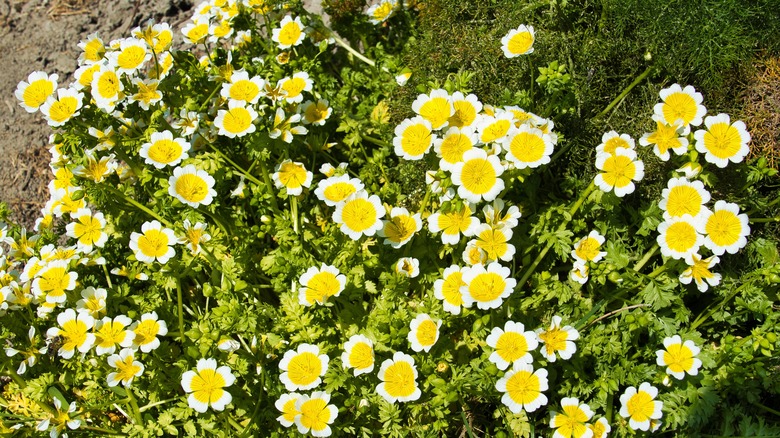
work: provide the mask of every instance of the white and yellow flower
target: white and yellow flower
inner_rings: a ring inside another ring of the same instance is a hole
[[[432,127],[429,121],[420,116],[415,116],[414,118],[406,119],[394,129],[395,136],[393,139],[394,151],[396,155],[407,160],[420,160],[430,149],[436,137],[432,133]]]
[[[427,218],[429,231],[435,233],[441,232],[441,239],[444,244],[455,245],[460,241],[461,234],[467,237],[474,236],[480,224],[479,219],[473,216],[473,206],[470,208],[469,203],[464,202],[459,209],[454,209],[448,212],[442,212],[438,211]]]
[[[483,104],[479,101],[477,96],[473,94],[469,94],[465,97],[461,91],[455,91],[450,98],[454,111],[454,113],[448,121],[449,126],[452,127],[463,128],[472,126],[477,119],[477,115],[483,110]]]
[[[466,285],[462,279],[462,274],[463,268],[456,265],[452,265],[444,270],[441,279],[437,279],[434,283],[434,295],[437,299],[441,300],[444,310],[455,315],[460,314],[463,303],[461,288]]]
[[[480,265],[486,265],[488,262],[488,257],[486,252],[482,249],[477,246],[475,240],[470,240],[467,244],[462,254],[462,258],[463,262],[469,266]]]
[[[551,416],[550,427],[556,429],[552,438],[592,438],[593,433],[588,427],[587,422],[591,419],[594,414],[590,407],[584,403],[581,404],[577,398],[564,397],[561,401],[562,412],[551,411]]]
[[[369,18],[369,22],[375,25],[385,22],[394,12],[397,5],[397,0],[381,0],[380,2],[370,7],[365,13]]]
[[[657,360],[657,364],[666,368],[666,372],[679,380],[683,379],[686,373],[690,375],[698,375],[698,370],[702,364],[701,360],[696,357],[701,349],[695,345],[693,341],[689,340],[683,342],[679,334],[663,339],[664,350],[659,350],[656,352]]]
[[[133,323],[130,318],[124,315],[119,315],[112,319],[108,316],[95,323],[95,342],[96,352],[98,355],[111,354],[115,353],[117,345],[124,348],[129,348],[133,346],[133,342],[136,334],[128,328]]]
[[[231,138],[240,137],[250,134],[256,131],[256,127],[254,121],[258,118],[258,114],[252,106],[248,106],[246,102],[237,100],[230,100],[228,103],[228,110],[219,110],[214,121],[214,126],[218,128],[218,134]]]
[[[149,111],[151,106],[161,102],[163,96],[162,92],[158,90],[159,80],[149,79],[146,80],[138,78],[134,78],[133,81],[137,91],[133,94],[129,96],[128,100],[131,102],[137,102],[144,111]]]
[[[102,248],[108,240],[108,236],[105,232],[106,221],[102,212],[97,212],[93,214],[90,209],[79,209],[70,216],[74,221],[66,226],[66,235],[77,240],[77,246],[78,250],[84,253],[88,253],[92,251],[93,247],[98,247]]]
[[[462,162],[456,164],[452,171],[452,183],[458,186],[458,195],[463,199],[476,204],[482,200],[491,201],[495,199],[505,187],[504,181],[500,177],[505,170],[501,165],[499,158],[494,155],[488,156],[484,150],[475,148],[464,153]]]
[[[706,108],[702,105],[703,97],[690,85],[683,88],[678,84],[673,85],[660,91],[660,97],[662,101],[654,106],[654,114],[662,121],[669,125],[674,125],[678,124],[684,127],[688,127],[689,125],[698,126],[702,123],[702,119],[706,113]]]
[[[130,386],[134,378],[140,376],[144,370],[144,365],[135,359],[135,350],[128,348],[123,348],[119,354],[113,354],[107,358],[108,365],[117,370],[107,375],[107,382],[109,387],[117,386],[121,382],[126,387]]]
[[[670,158],[669,150],[673,151],[678,155],[682,155],[687,151],[689,143],[686,137],[689,132],[689,128],[681,124],[667,124],[662,118],[657,115],[653,115],[653,119],[656,124],[656,130],[651,133],[645,133],[639,140],[640,145],[645,146],[653,145],[653,152],[662,160],[667,162]]]
[[[685,262],[689,262],[689,267],[679,275],[679,281],[684,284],[690,284],[692,280],[695,282],[699,291],[704,292],[708,290],[709,286],[715,286],[719,285],[722,277],[721,274],[712,272],[710,269],[716,265],[720,261],[717,255],[702,259],[698,254],[694,254]]]
[[[322,264],[321,268],[311,267],[303,274],[299,280],[302,287],[299,290],[299,303],[305,306],[311,306],[315,304],[324,304],[331,297],[337,297],[344,289],[346,285],[346,276],[339,271],[336,267],[329,265]]]
[[[537,410],[542,406],[546,405],[548,401],[547,397],[542,393],[548,389],[548,374],[546,370],[542,368],[534,370],[532,365],[517,361],[513,366],[502,378],[497,381],[495,386],[498,391],[503,393],[501,401],[505,405],[515,414],[519,414],[523,409],[527,412],[533,412]]]
[[[188,153],[192,145],[183,138],[174,138],[172,131],[165,130],[161,132],[153,132],[150,137],[150,141],[142,145],[139,154],[144,159],[146,164],[152,165],[160,170],[166,166],[176,166],[182,161],[189,157]]]
[[[279,28],[273,29],[272,34],[272,40],[277,43],[280,49],[286,49],[301,44],[305,36],[304,31],[304,27],[298,16],[294,20],[290,15],[286,15],[282,20]]]
[[[644,163],[638,159],[635,151],[630,149],[618,148],[614,154],[604,153],[597,155],[596,160],[596,166],[601,172],[595,178],[595,183],[599,189],[605,192],[614,191],[616,196],[621,197],[631,193],[636,189],[633,181],[640,181],[644,176]]]
[[[273,126],[269,133],[269,137],[275,139],[281,137],[282,140],[287,143],[291,143],[295,135],[304,135],[308,133],[308,129],[302,126],[295,126],[293,125],[301,121],[301,114],[293,114],[288,118],[281,107],[277,109],[274,118]]]
[[[332,431],[330,426],[338,415],[338,410],[335,405],[329,404],[330,398],[330,394],[321,391],[317,391],[309,395],[304,394],[297,399],[295,408],[299,412],[294,419],[299,433],[304,434],[311,432],[312,436],[319,437],[326,437],[331,435]]]
[[[514,119],[512,113],[503,111],[499,111],[492,115],[480,114],[475,123],[475,127],[477,131],[477,137],[478,141],[484,144],[496,143],[499,144],[505,143],[505,138],[512,128],[514,128]],[[517,150],[520,154],[520,149]]]
[[[374,195],[369,196],[366,191],[361,190],[352,194],[343,202],[336,205],[336,209],[332,216],[333,221],[339,225],[342,232],[354,240],[358,240],[362,235],[373,236],[383,225],[381,218],[385,216],[385,210],[378,196]]]
[[[201,253],[202,248],[201,244],[210,241],[211,237],[206,231],[207,224],[199,222],[192,224],[189,219],[185,219],[183,223],[184,232],[184,236],[178,239],[177,243],[182,244],[189,248],[193,256]]]
[[[588,429],[590,429],[592,433],[592,438],[606,438],[611,431],[611,427],[605,417],[600,417],[597,421],[587,424]]]
[[[108,57],[110,61],[116,68],[117,73],[124,73],[132,76],[137,71],[147,62],[152,58],[152,54],[144,41],[134,38],[124,38],[120,43],[118,50],[109,53]]]
[[[341,356],[341,360],[344,368],[352,368],[355,376],[373,371],[375,363],[373,343],[370,339],[363,335],[358,334],[350,337],[348,341],[344,344],[344,351]]]
[[[410,323],[410,331],[407,336],[409,342],[413,351],[418,352],[424,351],[428,353],[437,341],[439,337],[439,329],[442,323],[442,320],[433,320],[428,314],[422,313],[416,316]]]
[[[661,252],[665,257],[669,257],[688,260],[692,255],[697,254],[700,247],[704,242],[704,238],[700,233],[702,226],[702,220],[695,219],[687,215],[682,216],[684,217],[668,219],[658,225],[657,230],[659,234],[656,240],[660,248]]]
[[[32,285],[32,291],[35,296],[41,298],[45,297],[45,301],[49,303],[64,303],[66,300],[66,291],[75,289],[78,274],[69,270],[69,261],[65,260],[48,261],[45,265],[36,275]]]
[[[296,392],[292,392],[290,393],[282,394],[275,402],[275,407],[283,414],[276,418],[283,426],[288,428],[294,424],[296,416],[300,414],[296,407],[296,402],[302,395]]]
[[[507,321],[503,329],[499,327],[494,327],[491,331],[486,340],[487,345],[494,349],[489,358],[500,370],[504,370],[511,366],[516,362],[530,364],[534,361],[530,353],[538,347],[538,340],[535,331],[526,331],[523,324],[511,321]]]
[[[290,78],[286,78],[280,79],[278,85],[282,90],[286,91],[286,95],[284,97],[285,101],[289,103],[299,103],[303,101],[303,91],[311,92],[313,87],[313,81],[306,72],[297,72]]]
[[[169,189],[169,195],[190,206],[196,208],[200,205],[209,205],[213,200],[217,193],[213,188],[215,181],[206,171],[197,169],[194,165],[189,165],[182,167],[178,167],[174,169],[174,174],[168,179]]]
[[[412,110],[425,120],[430,123],[431,129],[436,130],[444,128],[448,125],[448,121],[455,113],[450,96],[445,89],[434,89],[428,95],[424,94],[420,94],[412,104]]]
[[[540,129],[524,124],[517,128],[510,130],[507,135],[503,138],[502,145],[503,149],[507,151],[506,159],[515,165],[517,169],[534,168],[549,163],[554,147],[551,137],[543,133]]]
[[[159,347],[160,343],[158,336],[165,336],[168,332],[167,323],[163,320],[159,319],[156,312],[152,312],[143,314],[140,320],[133,323],[128,329],[134,333],[133,347],[141,350],[142,352],[147,353]]]
[[[496,198],[492,203],[484,206],[482,210],[485,218],[485,222],[496,228],[505,228],[511,230],[515,228],[518,224],[518,220],[522,215],[518,207],[516,206],[510,206],[505,213],[504,211],[505,203],[502,198]]]
[[[119,165],[119,164],[115,159],[115,155],[111,154],[98,158],[96,155],[95,150],[86,150],[84,153],[85,164],[79,165],[73,169],[74,175],[89,179],[97,183],[103,182],[107,176],[115,172]]]
[[[502,266],[498,262],[493,262],[486,266],[479,264],[463,269],[462,280],[465,284],[461,289],[464,305],[464,307],[471,307],[472,304],[476,303],[478,308],[485,310],[499,307],[505,298],[509,297],[516,285],[516,280],[510,277],[511,273],[510,269]]]
[[[101,69],[94,73],[91,85],[91,93],[96,105],[107,112],[113,111],[118,102],[124,98],[124,86],[114,68],[109,65],[101,65]]]
[[[610,131],[603,134],[601,143],[596,148],[596,154],[605,153],[614,154],[618,148],[621,148],[633,150],[635,149],[635,142],[633,138],[627,134],[620,134],[615,131]]]
[[[695,146],[696,150],[705,154],[704,158],[707,162],[712,163],[721,168],[725,168],[729,162],[736,163],[742,162],[749,152],[750,135],[747,131],[745,124],[741,119],[731,124],[729,114],[719,114],[715,116],[707,116],[704,121],[706,130],[698,130],[694,132]]]
[[[638,388],[631,386],[620,397],[621,407],[619,413],[622,417],[629,419],[629,425],[632,429],[646,431],[650,430],[651,424],[651,420],[659,420],[662,416],[662,412],[663,402],[655,400],[658,393],[657,388],[652,386],[647,382],[643,382]]]
[[[287,350],[278,366],[282,372],[280,379],[288,391],[305,390],[314,388],[322,382],[322,378],[327,370],[329,361],[329,357],[325,354],[320,354],[320,350],[316,345],[308,344],[300,344],[296,350]]]
[[[78,115],[82,106],[82,102],[84,98],[84,94],[72,88],[66,89],[58,89],[56,93],[56,99],[54,95],[48,97],[44,104],[40,106],[40,110],[46,119],[49,126],[56,127],[62,126],[74,117]]]
[[[129,246],[134,253],[137,260],[146,263],[151,263],[156,260],[162,264],[164,264],[175,255],[175,251],[172,246],[177,240],[173,230],[163,227],[161,223],[156,221],[146,222],[141,226],[142,233],[132,232]]]
[[[299,111],[302,116],[302,122],[305,124],[312,124],[317,126],[321,126],[325,124],[327,120],[333,112],[333,108],[329,106],[329,101],[325,99],[318,99],[316,102],[308,101],[300,105]]]
[[[702,225],[704,233],[703,245],[712,251],[715,255],[722,255],[726,252],[734,254],[747,245],[747,237],[750,233],[749,221],[748,217],[745,213],[740,214],[740,210],[738,205],[720,200],[716,202],[712,211],[706,210],[702,217]]]
[[[400,207],[394,207],[391,211],[389,220],[383,220],[383,227],[377,231],[377,236],[385,238],[384,243],[398,249],[409,241],[422,227],[422,221],[419,213],[411,214],[406,208]]]
[[[80,313],[85,312],[97,320],[102,315],[106,313],[106,308],[107,290],[103,288],[96,288],[89,286],[81,291],[81,299],[76,302],[76,311]]]
[[[579,332],[574,328],[568,325],[561,327],[562,318],[556,315],[552,317],[551,325],[545,330],[541,328],[536,330],[537,336],[542,345],[540,351],[549,362],[555,362],[558,356],[564,360],[568,360],[576,351],[576,345],[573,341],[579,339]]]
[[[575,263],[584,264],[588,262],[599,262],[607,253],[603,251],[599,251],[605,240],[604,236],[600,235],[597,230],[592,230],[589,235],[579,240],[574,246],[574,250],[572,250],[571,255],[575,260]]]
[[[41,71],[35,71],[28,75],[27,81],[21,81],[18,85],[15,91],[15,96],[21,105],[27,112],[32,113],[36,112],[47,101],[50,96],[53,96],[57,88],[58,74],[49,75]]]
[[[690,181],[683,177],[679,178],[673,178],[668,181],[667,188],[662,191],[662,198],[658,205],[663,211],[663,219],[680,218],[687,214],[697,220],[701,218],[708,210],[703,205],[710,201],[711,197],[710,193],[704,188],[704,184],[700,181]]]
[[[54,327],[50,328],[47,332],[47,338],[52,339],[56,337],[60,337],[62,342],[58,350],[58,355],[64,359],[68,359],[72,358],[76,350],[82,353],[87,353],[91,348],[95,341],[95,335],[90,332],[94,324],[94,318],[85,313],[77,313],[72,309],[67,309],[56,317],[60,328]]]
[[[535,34],[533,26],[520,25],[518,28],[512,30],[501,39],[502,50],[507,58],[513,58],[522,55],[533,53],[534,49],[533,44],[535,40]]]
[[[482,250],[486,253],[488,262],[501,260],[508,262],[514,257],[515,251],[515,246],[508,242],[512,239],[513,234],[511,229],[507,227],[495,226],[486,223],[481,225],[476,229],[474,242],[476,247]]]
[[[331,176],[319,182],[314,194],[328,206],[335,206],[345,201],[351,194],[364,190],[364,185],[358,178],[351,178],[346,173],[338,176]]]
[[[474,147],[476,143],[476,135],[473,128],[467,127],[461,128],[451,126],[441,138],[434,138],[433,142],[434,150],[440,158],[439,166],[442,170],[451,171],[457,162],[463,162],[463,154]]]
[[[421,395],[421,391],[418,386],[416,380],[418,374],[414,359],[410,356],[397,350],[394,354],[392,359],[386,359],[382,364],[378,373],[378,377],[381,382],[376,388],[377,393],[390,403],[414,401],[419,399]]]
[[[309,188],[313,179],[313,173],[305,169],[304,163],[294,162],[288,159],[277,165],[275,171],[272,176],[275,186],[279,189],[285,188],[289,196],[297,196],[301,194],[304,187]]]
[[[232,395],[224,389],[234,383],[235,379],[229,367],[224,365],[218,367],[215,359],[202,358],[197,361],[196,371],[188,370],[182,375],[181,386],[188,395],[188,403],[189,407],[200,413],[205,413],[210,407],[216,411],[223,411],[232,400]]]
[[[92,65],[100,62],[104,57],[106,50],[104,43],[96,31],[88,36],[86,40],[82,40],[77,47],[83,51],[79,54],[78,61],[79,65]]]
[[[184,36],[185,42],[195,45],[203,43],[209,34],[209,23],[207,19],[196,19],[186,24],[181,31]]]
[[[419,260],[415,258],[411,257],[402,257],[395,263],[394,267],[394,271],[398,274],[402,276],[410,278],[414,278],[418,276],[420,272],[419,265]]]

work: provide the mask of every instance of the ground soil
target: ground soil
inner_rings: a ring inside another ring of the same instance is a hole
[[[50,179],[48,141],[51,130],[39,113],[29,114],[17,104],[14,92],[19,82],[27,79],[28,74],[37,70],[58,74],[60,87],[65,86],[73,80],[73,72],[77,69],[78,43],[94,31],[106,42],[128,36],[131,29],[151,18],[158,22],[167,22],[178,31],[191,16],[193,4],[198,4],[201,0],[0,0],[0,51],[3,71],[0,75],[0,202],[8,203],[13,212],[11,219],[29,227],[33,224],[48,198],[47,184]],[[316,13],[321,12],[320,1],[305,1],[307,9]]]

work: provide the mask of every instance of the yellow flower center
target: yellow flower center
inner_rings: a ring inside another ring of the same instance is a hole
[[[138,249],[146,256],[156,258],[164,256],[168,251],[168,246],[170,243],[167,235],[159,230],[151,229],[138,238]]]
[[[629,149],[631,148],[627,141],[622,138],[618,136],[617,137],[613,137],[606,141],[604,145],[604,152],[607,152],[611,154],[614,154],[617,148],[625,148]]]
[[[108,348],[123,341],[126,335],[125,326],[118,322],[106,322],[96,333],[96,345],[104,348]]]
[[[562,351],[566,349],[566,341],[568,337],[568,333],[560,328],[555,326],[554,328],[544,331],[539,334],[539,339],[544,343],[544,347],[548,355],[553,354],[558,351]]]
[[[437,334],[438,328],[436,323],[432,320],[426,319],[421,322],[417,329],[416,336],[417,341],[424,347],[432,346],[436,341]]]
[[[460,134],[454,134],[445,137],[441,144],[441,154],[444,161],[453,164],[462,161],[464,153],[473,147],[471,140],[466,135]]]
[[[227,111],[223,119],[223,126],[226,131],[235,134],[241,133],[247,130],[253,121],[251,113],[247,109],[240,107],[235,107]]]
[[[643,422],[649,420],[654,411],[654,407],[653,398],[647,393],[643,391],[639,391],[628,400],[626,407],[630,417],[637,422]]]
[[[530,163],[536,162],[543,158],[545,151],[545,142],[541,137],[535,134],[526,132],[522,132],[514,136],[510,144],[510,150],[513,156],[517,158],[520,161]]]
[[[738,241],[742,233],[742,224],[736,214],[726,210],[718,210],[709,218],[705,227],[706,232],[714,244],[718,246],[728,246],[732,245]]]
[[[63,350],[69,351],[74,350],[82,345],[86,342],[88,329],[86,324],[76,319],[72,319],[64,323],[60,332],[60,334],[63,338]]]
[[[462,184],[468,191],[477,195],[482,195],[488,192],[495,186],[497,178],[497,173],[492,164],[487,159],[475,158],[466,162],[462,169],[461,178]]]
[[[226,383],[223,377],[213,369],[204,369],[192,378],[191,386],[195,399],[200,402],[206,404],[218,402],[223,396]]]
[[[84,52],[84,59],[92,62],[96,62],[101,60],[105,52],[105,48],[103,44],[100,40],[96,39],[92,39],[85,45]]]
[[[287,46],[291,46],[298,42],[302,34],[302,30],[296,22],[293,21],[286,24],[281,29],[279,35],[279,41],[281,45]]]
[[[476,120],[476,109],[470,102],[463,100],[459,100],[452,103],[455,111],[449,120],[449,125],[460,128],[460,127],[469,126]]]
[[[100,96],[107,99],[116,97],[118,95],[119,91],[120,84],[119,79],[116,74],[112,71],[105,72],[99,77],[97,85],[99,97]]]
[[[189,40],[196,44],[201,42],[208,34],[208,28],[209,30],[208,24],[202,23],[197,25],[190,29],[186,36]]]
[[[702,197],[696,189],[690,186],[682,185],[671,189],[667,200],[666,209],[670,216],[675,217],[682,217],[685,213],[695,217],[701,211],[702,203]]]
[[[662,111],[664,118],[668,123],[673,123],[678,120],[682,120],[683,124],[688,125],[695,118],[697,110],[697,105],[693,97],[683,92],[676,92],[671,94],[665,99]]]
[[[389,1],[378,6],[373,12],[373,17],[375,21],[384,22],[389,16],[393,10],[393,5]]]
[[[307,178],[307,174],[306,170],[303,166],[290,162],[286,162],[281,165],[279,173],[279,179],[282,184],[289,189],[296,189],[302,187]]]
[[[557,428],[556,433],[566,437],[581,437],[586,433],[588,429],[585,423],[588,419],[588,418],[584,411],[577,406],[571,405],[563,406],[563,413],[559,413],[553,418],[552,427]]]
[[[365,369],[371,366],[374,362],[374,356],[372,347],[364,342],[360,342],[355,344],[350,353],[349,357],[349,361],[352,366],[357,369]]]
[[[534,39],[530,32],[520,32],[516,34],[509,40],[508,45],[508,49],[510,53],[518,55],[523,54],[529,51],[534,41]]]
[[[78,100],[74,97],[66,96],[55,102],[51,106],[49,110],[49,115],[52,120],[59,123],[69,120],[77,110]]]
[[[51,296],[61,296],[65,294],[65,290],[69,287],[70,280],[69,272],[65,268],[55,267],[47,270],[39,279],[39,286],[42,292]]]
[[[528,344],[526,338],[522,334],[510,331],[502,334],[497,341],[496,346],[496,351],[501,358],[505,361],[511,363],[519,359],[528,353]]]
[[[461,286],[467,285],[462,280],[462,274],[459,270],[449,275],[444,281],[442,288],[442,293],[446,302],[455,306],[459,306],[463,304],[462,295],[460,291]]]
[[[668,150],[680,146],[681,143],[679,139],[676,127],[672,125],[667,125],[661,122],[657,122],[657,130],[647,138],[647,141],[652,144],[656,144],[661,154],[666,154]]]
[[[231,85],[229,92],[231,99],[242,101],[251,101],[256,97],[260,90],[255,83],[249,80],[239,80]]]
[[[35,108],[40,107],[54,91],[54,86],[52,82],[46,79],[41,79],[31,82],[23,93],[23,100],[26,106]]]
[[[163,164],[168,164],[175,161],[181,157],[183,149],[179,143],[168,139],[163,139],[155,142],[148,148],[148,157],[155,162]]]
[[[317,431],[322,431],[328,426],[328,422],[330,419],[330,413],[328,409],[326,409],[327,404],[324,400],[317,398],[313,398],[303,403],[301,407],[301,424],[305,427]]]
[[[480,141],[486,144],[497,140],[503,137],[508,131],[511,126],[511,121],[503,119],[499,119],[494,122],[487,127],[483,130],[480,136]]]
[[[291,99],[299,96],[306,86],[306,81],[302,78],[298,77],[294,77],[282,83],[282,89],[287,91],[286,99]]]
[[[93,245],[100,237],[102,233],[102,227],[100,222],[95,217],[84,215],[79,218],[78,222],[75,223],[74,229],[74,233],[77,237],[79,242],[84,245]]]
[[[346,182],[337,182],[327,187],[324,191],[324,197],[332,202],[341,202],[355,192],[355,188],[354,185]]]
[[[706,149],[717,157],[723,159],[727,159],[733,157],[741,148],[742,141],[738,130],[734,127],[726,123],[717,123],[710,127],[708,131],[704,134],[704,142]]]
[[[541,385],[538,377],[526,370],[520,370],[509,378],[507,381],[506,386],[507,393],[513,401],[519,404],[524,405],[531,403],[538,398],[541,392]]]
[[[369,228],[375,224],[377,220],[377,213],[373,204],[366,199],[361,198],[357,198],[345,204],[342,211],[342,219],[349,229],[357,232],[361,232]]]
[[[129,46],[120,53],[117,57],[117,65],[121,68],[131,70],[136,68],[143,62],[146,55],[146,50],[139,46]]]
[[[490,259],[497,260],[507,252],[508,248],[506,235],[499,229],[494,229],[490,228],[485,230],[478,236],[476,244],[477,247],[485,251]]]
[[[147,319],[141,321],[135,329],[134,332],[135,335],[134,342],[139,345],[144,345],[153,342],[160,330],[160,324],[155,320],[151,319]]]
[[[296,404],[297,400],[296,398],[292,398],[286,402],[283,406],[282,410],[284,419],[290,422],[294,422],[295,417],[300,413],[296,408]]]
[[[500,275],[493,272],[486,272],[478,275],[472,280],[468,287],[469,292],[472,298],[477,302],[485,303],[494,301],[502,295],[506,288],[506,280]]]
[[[604,162],[604,172],[602,176],[605,182],[609,185],[618,188],[626,187],[636,175],[636,166],[630,157],[619,155],[613,155]]]
[[[471,213],[472,213],[469,207],[464,204],[463,208],[459,211],[454,211],[447,213],[440,214],[438,221],[439,228],[443,231],[444,234],[458,234],[467,230],[470,223]]]
[[[682,344],[671,344],[666,350],[663,355],[663,359],[664,361],[671,371],[677,373],[689,371],[693,366],[694,362],[693,353],[689,348]]]
[[[444,125],[452,115],[452,108],[448,99],[443,97],[435,97],[430,99],[421,106],[419,112],[420,115],[431,123],[433,129],[437,129]]]
[[[322,363],[318,357],[318,356],[310,352],[302,352],[291,359],[288,365],[288,376],[291,382],[298,386],[306,386],[312,384],[322,373]]]
[[[666,238],[666,242],[669,248],[674,251],[680,253],[684,253],[692,249],[697,240],[697,234],[694,226],[686,222],[682,221],[674,223],[667,228]]]
[[[575,250],[576,255],[582,259],[588,261],[595,259],[598,255],[600,247],[600,243],[596,239],[588,237],[579,244]]]
[[[175,187],[176,193],[188,201],[198,203],[203,201],[209,193],[209,187],[204,179],[197,175],[188,173],[181,175],[177,180],[176,178]]]
[[[401,145],[403,151],[412,156],[419,156],[425,153],[430,146],[431,142],[431,132],[426,126],[421,123],[417,123],[410,126],[405,129],[402,134]]]
[[[416,223],[413,217],[408,215],[402,215],[393,217],[385,223],[384,230],[387,239],[395,243],[401,243],[411,238],[416,231]]]
[[[128,381],[133,378],[141,369],[141,367],[134,364],[134,358],[131,354],[128,357],[115,363],[117,369],[117,373],[116,378],[122,381]]]
[[[307,302],[312,303],[317,302],[322,303],[332,296],[340,292],[341,286],[336,276],[330,272],[325,271],[317,274],[312,277],[307,284],[306,297]]]
[[[416,389],[416,384],[414,378],[414,371],[411,365],[405,361],[398,361],[386,369],[384,377],[385,390],[390,396],[398,398],[410,396]]]

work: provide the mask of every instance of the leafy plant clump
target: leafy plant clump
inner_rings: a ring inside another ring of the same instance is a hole
[[[709,109],[703,94],[691,85],[638,86],[650,73],[613,95],[613,104],[599,115],[582,105],[589,92],[572,60],[550,56],[580,23],[567,2],[521,5],[499,13],[493,4],[382,1],[369,6],[349,1],[328,1],[335,32],[297,2],[209,0],[196,7],[192,20],[177,30],[164,23],[146,23],[116,42],[86,37],[72,82],[37,70],[17,87],[20,106],[45,118],[52,127],[50,199],[32,231],[7,223],[8,211],[0,208],[0,338],[3,342],[0,428],[4,434],[183,435],[536,436],[597,437],[649,433],[766,436],[778,433],[778,269],[776,171],[764,159],[748,159],[752,135],[738,117]],[[631,92],[642,94],[646,108],[625,126],[643,127],[636,131],[612,129],[604,119],[623,116],[611,109]],[[426,42],[447,22],[456,30],[437,53]],[[457,71],[436,69],[437,58],[460,60]],[[188,51],[171,51],[173,38],[183,38]],[[414,56],[434,58],[417,66]]]

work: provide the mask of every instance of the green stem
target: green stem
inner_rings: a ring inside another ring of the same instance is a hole
[[[596,119],[600,119],[608,113],[621,101],[629,94],[631,90],[644,80],[654,70],[654,66],[648,66],[646,70],[642,73],[630,84],[602,111],[593,118]]]
[[[636,265],[633,268],[634,271],[638,272],[653,256],[660,248],[657,242],[651,249],[646,252],[642,259],[638,261]]]
[[[144,424],[143,421],[138,404],[131,388],[127,388],[126,394],[127,393],[130,404],[131,411],[133,416],[133,421],[139,426]]]
[[[235,170],[242,174],[245,178],[258,185],[261,186],[264,184],[262,182],[250,174],[218,149],[211,141],[205,140],[205,143],[209,145],[212,150],[222,159],[229,163]]]
[[[467,433],[470,438],[475,438],[475,436],[470,426],[469,425],[467,418],[465,414],[465,410],[461,410],[461,417],[465,428]]]
[[[119,436],[127,436],[126,434],[114,430],[96,427],[95,426],[83,425],[83,424],[79,426],[79,429],[83,429],[102,433],[107,434]]]
[[[777,197],[777,198],[770,202],[765,206],[760,210],[766,210],[771,207],[780,202],[780,197]],[[750,212],[745,213],[748,217],[760,211],[759,208],[755,208],[749,211]]]
[[[383,177],[387,183],[389,180],[385,172],[384,166],[383,165],[381,161],[378,164],[379,167]],[[367,163],[371,162],[370,161],[367,153],[361,141],[360,146],[360,148],[362,152]]]
[[[664,264],[656,269],[651,273],[647,276],[650,278],[654,278],[656,277],[665,271],[667,265]]]
[[[112,152],[116,153],[117,156],[123,161],[128,164],[132,171],[136,176],[141,176],[142,170],[135,161],[128,156],[121,148],[122,147],[117,146],[112,149]]]
[[[562,231],[567,227],[573,216],[579,209],[591,193],[596,189],[595,182],[591,182],[589,186],[584,191],[576,202],[572,206],[569,211],[569,219],[565,219],[559,226],[557,231]],[[520,289],[530,277],[552,247],[553,243],[548,243],[538,255],[531,265],[526,271],[523,276],[518,282],[516,287]]]
[[[177,298],[178,320],[179,332],[180,336],[179,337],[181,342],[184,343],[184,326],[183,307],[183,303],[181,282],[181,278],[177,278]]]
[[[121,199],[139,209],[145,212],[169,228],[173,228],[173,225],[168,221],[160,216],[155,212],[143,205],[133,199],[126,196],[120,191],[116,189],[109,185],[105,185],[106,189],[107,188]]]
[[[299,234],[299,228],[298,205],[298,200],[296,196],[293,196],[290,203],[291,213],[293,225],[293,229],[296,234]]]
[[[749,219],[750,224],[751,223],[765,223],[780,222],[780,217],[772,217],[770,218],[753,218]]]
[[[752,284],[752,281],[748,281],[737,288],[729,295],[725,298],[717,305],[714,304],[708,307],[709,311],[705,314],[701,314],[696,318],[691,326],[691,330],[695,330],[708,319],[716,312],[718,311],[737,295],[741,292],[743,288],[747,286]]]
[[[341,46],[353,55],[370,66],[372,67],[376,67],[376,62],[368,58],[353,48],[345,41],[332,31],[330,31],[330,36],[334,39],[337,44]]]
[[[281,216],[281,212],[278,205],[276,198],[276,194],[274,190],[274,186],[270,177],[265,161],[260,160],[261,171],[266,187],[269,192],[271,196],[272,209],[276,215]]]
[[[102,265],[102,266],[107,283],[107,285],[109,289],[113,289],[111,280],[110,279],[109,272],[105,264]]]
[[[753,405],[763,410],[776,416],[780,417],[780,411],[773,409],[762,404],[758,402],[752,402]]]
[[[361,134],[361,138],[369,142],[378,146],[384,147],[388,147],[392,148],[394,146],[393,145],[383,140],[379,139],[363,134]]]

